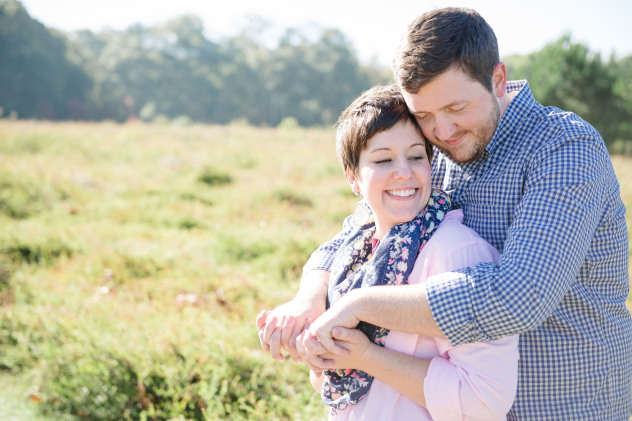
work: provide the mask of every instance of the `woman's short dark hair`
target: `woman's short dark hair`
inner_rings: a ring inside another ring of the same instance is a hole
[[[462,70],[474,80],[479,82],[491,92],[492,88],[492,76],[495,65],[500,62],[497,39],[492,29],[479,13],[473,10],[465,8],[442,8],[425,13],[412,22],[403,36],[397,49],[393,63],[394,77],[399,86],[408,93],[415,94],[427,83],[437,76],[454,66]]]
[[[338,157],[345,173],[350,169],[352,173],[357,174],[358,165],[360,154],[367,146],[370,139],[377,134],[391,128],[400,122],[408,122],[414,126],[423,139],[423,135],[413,115],[409,112],[403,97],[398,87],[392,83],[385,86],[379,85],[370,89],[354,100],[346,110],[342,112],[337,122],[336,141],[336,149]],[[425,149],[429,160],[431,160],[433,151],[432,146],[428,141],[424,139]]]

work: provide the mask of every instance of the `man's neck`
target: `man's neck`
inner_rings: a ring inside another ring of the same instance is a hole
[[[516,96],[519,92],[520,91],[513,91],[507,93],[500,99],[500,103],[501,115],[505,112],[511,102]]]

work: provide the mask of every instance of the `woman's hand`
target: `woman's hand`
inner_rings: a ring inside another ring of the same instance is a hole
[[[294,361],[298,363],[301,359],[296,348],[296,339],[301,332],[306,328],[306,320],[316,318],[324,312],[325,308],[324,299],[321,305],[297,297],[293,300],[279,306],[272,311],[263,310],[257,317],[256,322],[259,337],[261,345],[264,351],[269,352],[272,357],[278,361],[285,361],[281,350],[286,350]]]
[[[335,327],[332,331],[333,337],[336,345],[348,351],[347,355],[324,354],[323,357],[331,360],[334,369],[354,369],[366,371],[365,367],[369,366],[373,356],[373,348],[378,346],[370,341],[368,337],[361,331],[357,329],[351,329],[340,327]]]
[[[311,329],[306,330],[297,338],[297,349],[300,356],[307,366],[317,374],[328,369],[346,369],[350,368],[361,369],[367,366],[373,357],[372,350],[376,345],[371,343],[366,335],[359,330],[355,329],[350,329],[337,326],[332,329],[332,340],[337,347],[343,351],[339,353],[330,353],[320,344],[318,339],[311,331]]]

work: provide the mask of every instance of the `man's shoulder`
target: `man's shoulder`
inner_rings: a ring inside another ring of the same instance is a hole
[[[526,81],[513,81],[509,83],[513,92],[519,91],[509,108],[508,122],[511,127],[508,132],[515,133],[514,140],[524,139],[533,147],[539,148],[549,146],[556,147],[573,139],[580,138],[603,143],[602,137],[594,127],[575,113],[571,111],[566,111],[554,106],[546,106],[539,103],[535,100]]]
[[[607,148],[601,135],[592,125],[573,112],[565,111],[555,107],[543,107],[540,112],[542,114],[539,120],[532,127],[531,132],[532,152],[531,156],[537,160],[537,156],[548,156],[553,153],[558,154],[567,151],[565,155],[571,154],[584,159],[589,159],[588,156],[594,154],[598,156],[607,155]]]

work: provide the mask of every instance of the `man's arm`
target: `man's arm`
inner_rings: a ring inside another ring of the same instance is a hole
[[[326,352],[338,355],[346,355],[345,350],[336,344],[332,335],[333,328],[337,326],[348,328],[354,328],[362,321],[389,329],[441,338],[446,338],[438,327],[433,318],[427,298],[424,285],[403,285],[399,286],[378,286],[351,290],[337,301],[308,328],[318,340],[311,340],[307,338],[305,345],[308,351],[302,357],[314,370],[331,368],[332,361],[325,359],[321,355]]]
[[[311,325],[310,330],[318,336],[318,341],[307,340],[305,344],[308,351],[302,356],[304,361],[314,369],[330,368],[331,362],[321,356],[324,352],[343,353],[331,339],[331,331],[334,326],[355,327],[360,320],[393,330],[408,332],[442,339],[446,338],[435,322],[428,301],[426,287],[420,278],[409,280],[413,285],[383,286],[354,289],[344,296]],[[423,269],[413,272],[412,276],[427,276],[437,273],[446,273],[456,268],[474,266],[480,262],[494,262],[498,260],[499,253],[472,231],[458,223],[447,222],[448,226],[443,226],[437,233],[438,238],[422,251],[416,263],[422,265]]]

